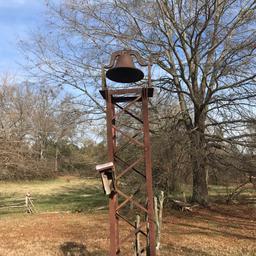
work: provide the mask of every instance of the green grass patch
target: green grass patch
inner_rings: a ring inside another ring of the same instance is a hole
[[[101,187],[101,181],[94,179],[64,178],[57,178],[59,179],[44,181],[18,182],[0,182],[0,215],[23,213],[26,211],[24,206],[23,208],[7,207],[16,203],[25,204],[25,195],[29,192],[32,196],[35,207],[38,212],[68,211],[75,212],[83,212],[94,211],[98,209],[106,208],[108,199],[104,194]]]
[[[209,201],[212,202],[222,201],[225,202],[227,198],[229,193],[232,193],[238,185],[239,184],[235,184],[227,186],[221,185],[209,185],[208,188]],[[189,201],[192,196],[192,185],[182,184],[181,183],[180,189],[179,191],[175,191],[170,193],[167,198],[171,199],[184,200],[184,194],[186,198]],[[239,200],[248,200],[251,198],[255,199],[256,197],[256,189],[251,186],[247,187],[239,194],[238,199]]]

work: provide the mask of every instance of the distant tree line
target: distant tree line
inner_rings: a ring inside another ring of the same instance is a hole
[[[49,178],[64,173],[80,173],[84,175],[92,175],[97,157],[102,150],[103,145],[86,140],[81,134],[82,138],[78,143],[76,138],[79,133],[85,132],[84,122],[84,114],[79,107],[73,101],[72,95],[61,95],[61,91],[41,85],[26,82],[18,84],[8,77],[4,77],[0,84],[0,180],[36,179]]]

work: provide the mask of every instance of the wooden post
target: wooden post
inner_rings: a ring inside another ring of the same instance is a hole
[[[187,203],[186,196],[185,192],[183,190],[183,199],[184,203]]]
[[[27,213],[31,213],[31,210],[29,206],[29,199],[30,193],[28,192],[25,197],[25,201],[26,209]]]
[[[31,194],[28,192],[25,197],[25,204],[27,213],[33,213],[35,212],[35,208],[31,198]]]
[[[135,235],[135,256],[141,256],[140,240],[140,232],[137,232]],[[135,227],[136,229],[139,228],[140,224],[140,215],[136,215]]]
[[[154,197],[155,216],[156,224],[156,249],[159,250],[160,250],[160,241],[162,225],[163,206],[164,200],[164,193],[165,192],[161,191],[159,197]],[[159,207],[158,205],[159,203]]]
[[[160,225],[159,216],[158,201],[157,197],[155,195],[154,200],[154,207],[155,215],[156,231],[156,250],[159,250],[160,246]]]

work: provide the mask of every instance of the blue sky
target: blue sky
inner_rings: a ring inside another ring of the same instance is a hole
[[[21,39],[25,40],[29,38],[30,32],[35,30],[43,24],[45,9],[45,5],[44,0],[0,0],[0,29],[1,33],[0,40],[0,76],[4,73],[8,73],[13,74],[18,77],[22,77],[22,69],[19,64],[24,62],[23,56],[20,51],[17,45],[19,40]]]

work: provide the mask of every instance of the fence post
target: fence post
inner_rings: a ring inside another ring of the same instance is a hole
[[[27,212],[27,213],[31,213],[35,212],[35,208],[31,198],[31,194],[28,192],[26,195],[25,200],[25,204]]]

